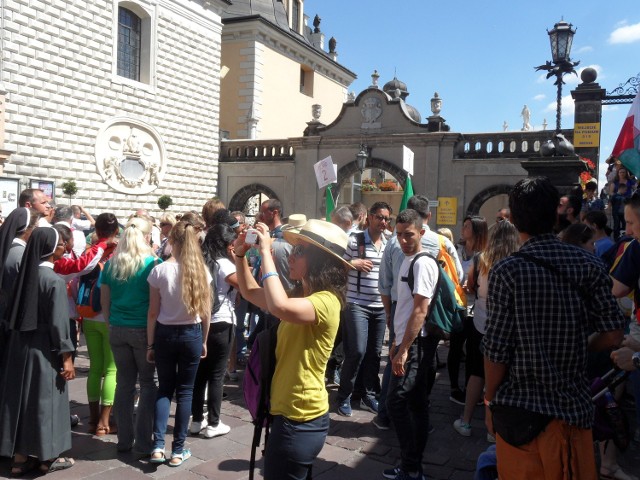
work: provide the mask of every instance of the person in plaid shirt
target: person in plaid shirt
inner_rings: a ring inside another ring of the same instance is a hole
[[[486,381],[485,405],[487,426],[490,432],[497,431],[497,459],[500,478],[517,479],[577,478],[597,480],[591,432],[593,410],[586,373],[587,350],[604,350],[620,345],[625,319],[611,293],[612,282],[603,263],[594,256],[576,246],[565,244],[552,234],[559,198],[557,190],[546,177],[523,179],[515,185],[509,196],[512,223],[519,229],[522,245],[519,252],[498,262],[490,271],[487,304],[487,330],[483,341]]]

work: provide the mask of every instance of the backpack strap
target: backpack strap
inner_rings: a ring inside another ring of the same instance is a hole
[[[409,286],[412,297],[414,297],[413,291],[415,278],[414,275],[414,266],[418,259],[426,256],[430,258],[435,261],[438,268],[438,279],[436,283],[432,300],[439,294],[440,287],[440,283],[441,267],[436,258],[435,258],[427,252],[419,252],[412,260],[408,272],[407,277],[401,277],[400,281],[407,282],[408,286]],[[429,307],[426,317],[427,319],[431,313],[433,306],[435,302],[431,301]]]
[[[366,259],[366,243],[364,230],[356,233],[352,234],[355,237],[357,246],[357,252],[358,258],[362,259]],[[360,293],[361,287],[361,273],[362,273],[359,269],[357,272],[357,292]]]

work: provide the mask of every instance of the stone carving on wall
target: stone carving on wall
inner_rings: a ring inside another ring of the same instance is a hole
[[[361,111],[364,121],[361,126],[362,129],[377,129],[381,128],[381,124],[378,120],[382,114],[382,108],[381,101],[377,98],[373,97],[369,97],[363,100],[363,104]]]
[[[104,180],[110,187],[119,192],[135,194],[147,194],[154,190],[160,185],[166,169],[166,156],[163,142],[158,133],[150,126],[136,120],[123,118],[118,118],[107,122],[101,129],[97,136],[95,153],[97,169]]]

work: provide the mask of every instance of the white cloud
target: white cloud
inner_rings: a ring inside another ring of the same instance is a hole
[[[575,55],[577,55],[585,53],[591,52],[594,50],[593,47],[589,46],[583,46],[576,50],[577,51],[571,52]]]
[[[613,44],[623,44],[632,43],[640,41],[640,22],[632,25],[627,25],[621,26],[615,29],[609,36],[608,43]]]
[[[616,111],[620,109],[620,106],[618,105],[603,105],[602,107],[602,111]]]
[[[540,101],[545,99],[546,97],[546,95],[544,94],[539,94],[533,97],[533,99],[537,101]]]
[[[574,100],[570,94],[562,97],[562,111],[563,119],[574,116],[575,107]],[[546,108],[542,111],[545,113],[555,113],[557,108],[556,101],[548,104]],[[555,122],[555,114],[554,116],[554,124]]]

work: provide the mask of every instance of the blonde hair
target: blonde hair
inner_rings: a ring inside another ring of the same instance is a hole
[[[177,222],[176,218],[173,214],[164,212],[161,216],[159,220],[160,224],[165,223],[169,224],[173,227]]]
[[[519,249],[519,236],[518,231],[514,225],[507,220],[493,224],[489,231],[488,240],[487,245],[483,252],[479,254],[478,265],[479,273],[487,274],[494,264],[500,260],[510,255]]]
[[[442,227],[437,229],[437,233],[445,237],[451,241],[452,243],[454,242],[453,238],[453,234],[451,230],[450,229],[445,227]]]
[[[207,270],[200,245],[198,229],[190,222],[182,220],[174,226],[169,235],[169,239],[176,259],[181,265],[180,282],[183,302],[189,314],[194,316],[199,315],[202,319],[209,318],[211,313],[211,289],[208,281]]]
[[[154,254],[148,240],[145,236],[150,234],[152,226],[149,221],[141,217],[132,217],[126,225],[116,248],[114,255],[110,261],[110,271],[114,279],[121,281],[126,281],[138,272],[144,265],[144,259],[150,255]]]

